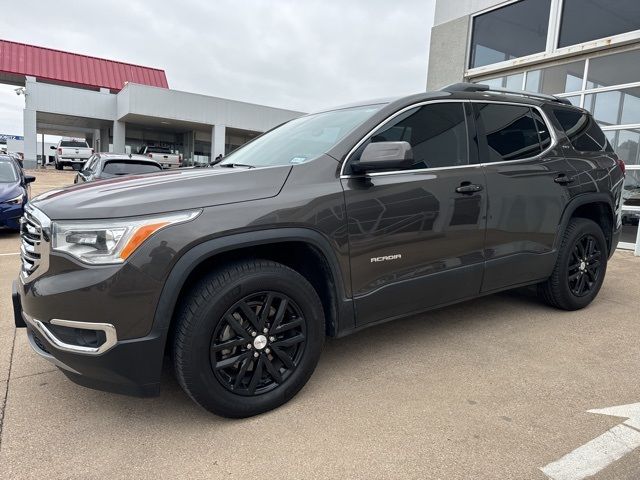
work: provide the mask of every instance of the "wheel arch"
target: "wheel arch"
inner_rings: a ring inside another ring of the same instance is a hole
[[[606,239],[609,256],[611,255],[614,230],[615,226],[614,223],[615,215],[614,204],[611,196],[606,193],[599,192],[581,195],[571,200],[566,207],[563,213],[556,237],[554,247],[557,250],[563,234],[572,218],[586,218],[592,220],[598,224],[602,229]]]
[[[352,327],[354,320],[353,304],[348,296],[339,262],[328,240],[321,234],[313,230],[302,228],[282,228],[235,234],[206,241],[194,246],[182,255],[173,267],[162,289],[154,318],[153,329],[169,333],[177,304],[182,294],[199,275],[215,264],[246,258],[263,258],[278,261],[297,271],[307,278],[318,292],[325,310],[327,335],[334,336],[341,330]],[[302,267],[301,257],[302,253],[314,255],[314,264],[307,267]]]

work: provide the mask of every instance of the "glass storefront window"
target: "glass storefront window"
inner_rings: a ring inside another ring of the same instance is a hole
[[[510,75],[503,77],[498,77],[490,79],[483,80],[477,83],[479,83],[488,85],[492,88],[503,88],[511,90],[522,90],[522,86],[524,75],[524,73],[520,73],[518,74]]]
[[[470,69],[528,55],[545,51],[550,12],[551,0],[522,0],[477,16],[473,19],[471,48]]]
[[[584,108],[590,111],[598,122],[604,125],[619,125],[636,124],[640,123],[640,86],[619,91],[611,91],[594,93],[585,95]]]
[[[640,81],[640,73],[638,65],[640,65],[640,49],[626,52],[598,57],[591,58],[589,64],[587,84],[587,89],[597,88],[636,82]]]
[[[626,165],[632,169],[635,165],[640,167],[640,129],[625,129],[621,130],[614,130],[606,131],[605,133],[614,150],[620,158],[624,161]]]
[[[584,75],[585,61],[578,61],[539,70],[527,71],[526,90],[534,92],[549,94],[554,94],[570,92],[582,90],[582,83]]]
[[[628,32],[640,29],[640,2],[636,0],[564,0],[561,20],[559,40],[559,47],[564,47]]]

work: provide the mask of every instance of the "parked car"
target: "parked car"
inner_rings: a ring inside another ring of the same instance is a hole
[[[88,160],[83,169],[78,172],[73,183],[83,183],[92,181],[113,178],[119,176],[162,172],[162,167],[158,162],[142,155],[131,155],[107,153],[96,153]]]
[[[138,153],[154,160],[161,164],[165,168],[175,168],[180,167],[183,158],[181,154],[177,153],[173,153],[171,149],[167,147],[155,146],[145,146],[140,149]]]
[[[55,168],[58,170],[62,170],[66,164],[79,171],[86,162],[94,153],[94,149],[89,146],[86,140],[79,139],[63,138],[58,142],[57,146],[51,146],[50,148],[56,151],[55,154]]]
[[[34,182],[36,177],[29,175],[25,175],[18,163],[14,158],[8,155],[0,155],[0,227],[15,230],[20,230],[20,220],[23,214],[24,208],[30,197],[30,183]]]
[[[458,84],[437,92],[429,92],[389,101],[374,101],[304,116],[273,129],[227,156],[216,168],[179,170],[137,178],[118,178],[64,189],[34,199],[27,207],[23,246],[37,245],[36,251],[23,250],[21,271],[14,290],[15,324],[26,328],[32,347],[77,383],[99,389],[145,396],[158,394],[163,358],[169,353],[180,385],[200,406],[226,417],[244,417],[271,410],[292,398],[306,383],[318,362],[325,336],[340,337],[376,324],[512,288],[534,285],[543,301],[563,311],[585,308],[597,295],[621,231],[620,206],[624,167],[591,115],[560,98],[536,94],[493,92],[486,85]],[[393,342],[402,343],[402,326]]]

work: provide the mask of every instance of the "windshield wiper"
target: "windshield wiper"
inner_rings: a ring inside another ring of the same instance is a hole
[[[251,165],[239,163],[222,163],[217,166],[228,168],[244,167],[249,168],[257,168],[253,165]]]

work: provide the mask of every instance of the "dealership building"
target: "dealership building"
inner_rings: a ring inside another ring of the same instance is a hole
[[[485,0],[437,0],[434,25],[432,31],[427,85],[428,89],[437,89],[448,84],[463,81],[483,83],[502,88],[558,95],[591,112],[602,128],[616,152],[627,164],[623,211],[624,226],[620,247],[635,248],[640,255],[640,244],[636,243],[640,207],[640,0],[523,0],[507,1]]]
[[[51,155],[38,145],[38,134],[45,134],[86,138],[95,151],[111,151],[121,153],[135,152],[144,145],[164,146],[182,155],[186,162],[205,162],[222,154],[226,154],[264,131],[303,114],[299,112],[170,89],[164,70],[18,43],[0,39],[0,82],[18,86],[17,93],[25,95],[23,152],[25,167],[34,167],[38,157]]]

